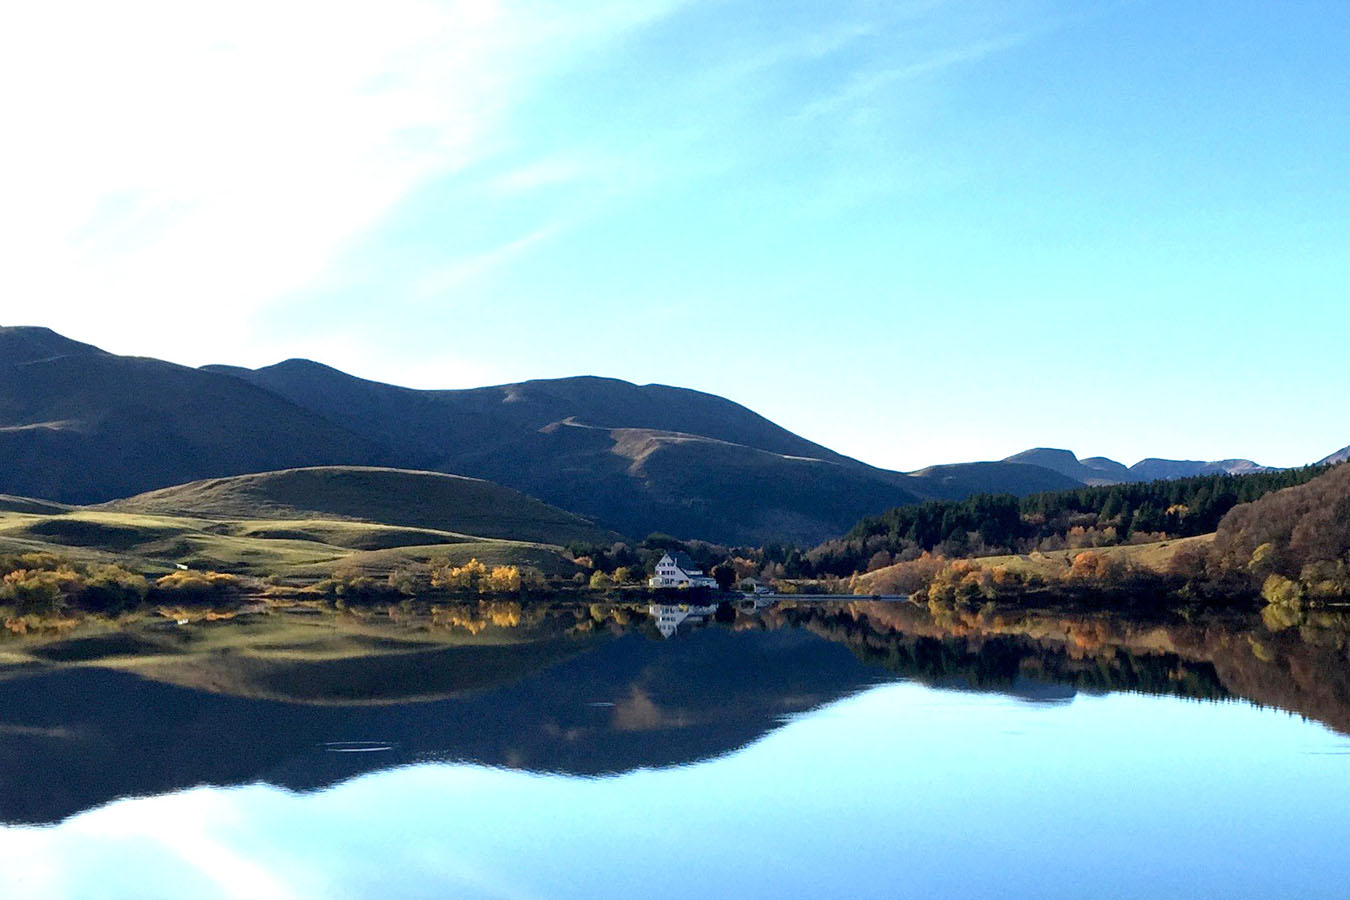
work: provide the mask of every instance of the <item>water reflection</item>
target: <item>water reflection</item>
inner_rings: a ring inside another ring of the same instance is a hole
[[[1088,696],[1117,690],[1208,700],[1247,699],[1307,715],[1343,732],[1350,731],[1350,678],[1345,631],[1334,622],[1273,629],[1254,616],[1213,615],[1184,620],[1142,620],[1083,613],[921,607],[905,603],[747,603],[743,608],[688,605],[469,604],[422,608],[415,604],[338,614],[304,610],[184,627],[151,623],[5,642],[0,670],[0,822],[51,824],[122,797],[166,794],[199,785],[265,783],[297,791],[314,791],[375,770],[433,762],[469,763],[529,772],[605,776],[723,758],[779,730],[786,721],[892,681],[911,680],[939,689],[1014,700],[1018,709],[1061,707]],[[893,734],[883,740],[901,746],[907,738]],[[1021,718],[1009,734],[1026,730]]]
[[[1350,787],[1344,738],[1289,716],[1243,704],[1205,704],[1133,694],[1083,696],[1071,704],[1026,704],[997,694],[894,683],[872,687],[795,717],[742,749],[692,765],[641,768],[593,779],[466,764],[419,764],[377,771],[319,792],[296,794],[262,784],[226,789],[206,788],[113,803],[48,828],[11,827],[0,841],[0,887],[7,897],[556,897],[560,898],[813,897],[1341,897],[1350,871],[1342,840],[1350,830]]]
[[[672,638],[682,624],[687,623],[691,626],[704,623],[717,612],[717,605],[680,604],[652,604],[647,609],[658,631],[663,638]]]

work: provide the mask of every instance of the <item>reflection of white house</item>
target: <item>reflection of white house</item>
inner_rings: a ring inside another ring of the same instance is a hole
[[[686,604],[675,605],[669,604],[652,604],[649,609],[658,630],[665,638],[670,638],[684,621],[701,622],[717,610],[715,606],[693,606]]]
[[[654,575],[649,579],[649,586],[659,588],[682,587],[716,587],[716,580],[705,575],[693,562],[688,555],[682,552],[667,552],[657,564]]]

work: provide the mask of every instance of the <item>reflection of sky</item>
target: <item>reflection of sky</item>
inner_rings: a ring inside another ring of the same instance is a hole
[[[931,690],[912,684],[885,685],[804,716],[733,756],[685,768],[641,771],[604,779],[546,776],[463,765],[424,765],[372,774],[314,795],[296,796],[262,785],[120,801],[49,828],[10,827],[0,840],[0,891],[4,896],[385,897],[680,897],[1109,896],[1344,897],[1350,874],[1344,839],[1350,832],[1350,740],[1278,711],[1135,695],[1081,696],[1070,704],[1032,705],[995,695]]]

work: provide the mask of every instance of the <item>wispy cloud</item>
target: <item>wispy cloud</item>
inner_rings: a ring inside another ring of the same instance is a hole
[[[138,0],[116,5],[57,1],[19,7],[0,30],[0,79],[22,87],[8,109],[9,142],[0,153],[0,242],[8,262],[0,276],[0,323],[39,318],[116,350],[159,353],[183,361],[269,362],[258,355],[330,344],[358,347],[348,364],[374,369],[389,362],[360,357],[361,331],[331,299],[359,285],[406,314],[462,296],[538,253],[659,193],[697,192],[703,183],[755,185],[792,153],[783,181],[802,198],[796,208],[842,208],[905,181],[860,140],[844,146],[867,110],[907,80],[972,61],[1025,39],[999,16],[972,24],[937,0],[849,6],[824,16],[741,2],[711,4],[690,0],[583,0],[565,5],[503,0],[394,0],[378,5],[312,0],[199,4]],[[446,192],[425,230],[449,235],[422,255],[360,256],[420,193]],[[304,341],[257,333],[280,306],[314,313]]]
[[[136,0],[124,4],[66,3],[23,4],[7,13],[0,34],[0,77],[7,86],[6,143],[0,161],[0,241],[6,256],[3,320],[11,322],[39,313],[60,321],[83,317],[89,334],[117,346],[120,338],[170,320],[202,338],[235,334],[248,313],[321,279],[336,255],[419,184],[484,159],[509,139],[500,130],[508,112],[549,72],[673,8],[673,2],[547,4],[397,0],[381,4],[245,1],[203,5]]]

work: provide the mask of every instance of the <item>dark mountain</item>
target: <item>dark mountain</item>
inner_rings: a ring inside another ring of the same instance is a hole
[[[1030,493],[1146,478],[1108,459],[1079,460],[1069,451],[1038,449],[997,462],[937,466],[908,474],[874,468],[793,434],[737,403],[698,391],[594,377],[551,379],[465,390],[416,390],[360,379],[319,363],[295,359],[257,370],[220,366],[193,369],[151,359],[115,356],[40,328],[0,328],[0,492],[77,503],[97,502],[203,479],[302,467],[352,465],[435,471],[494,481],[636,538],[655,531],[734,544],[783,540],[812,544],[842,533],[861,517],[925,499],[959,499],[976,492]]]
[[[662,385],[639,385],[608,378],[574,377],[464,390],[415,390],[364,380],[311,361],[293,360],[262,369],[208,368],[266,389],[382,445],[387,464],[463,474],[502,483],[636,537],[656,531],[733,543],[772,540],[810,541],[848,527],[860,511],[913,502],[945,487],[871,467],[793,434],[740,405],[714,395]]]
[[[291,467],[316,462],[363,464],[376,461],[376,446],[370,441],[275,394],[236,379],[151,359],[116,356],[64,338],[44,328],[0,328],[0,492],[77,503],[100,501],[199,478]]]
[[[811,542],[842,530],[862,514],[962,488],[873,468],[790,433],[738,404],[701,392],[592,377],[552,380],[460,391],[418,391],[358,379],[317,363],[294,360],[257,371],[224,367],[193,369],[150,359],[115,356],[61,337],[45,329],[0,328],[0,459],[0,492],[78,503],[99,502],[205,478],[323,465],[372,465],[453,473],[499,482],[637,537],[656,530],[732,543],[781,539]]]
[[[108,356],[105,352],[96,347],[69,339],[45,327],[0,327],[0,362],[11,365],[18,365],[69,356]]]
[[[712,394],[661,385],[636,385],[621,380],[588,376],[535,381],[464,390],[416,390],[365,380],[312,361],[294,359],[256,370],[211,366],[206,370],[227,373],[269,390],[346,427],[408,453],[422,454],[430,464],[464,453],[492,452],[498,444],[514,444],[521,436],[567,420],[602,429],[633,428],[694,435],[780,454],[837,462],[856,462],[785,430],[743,406]]]

